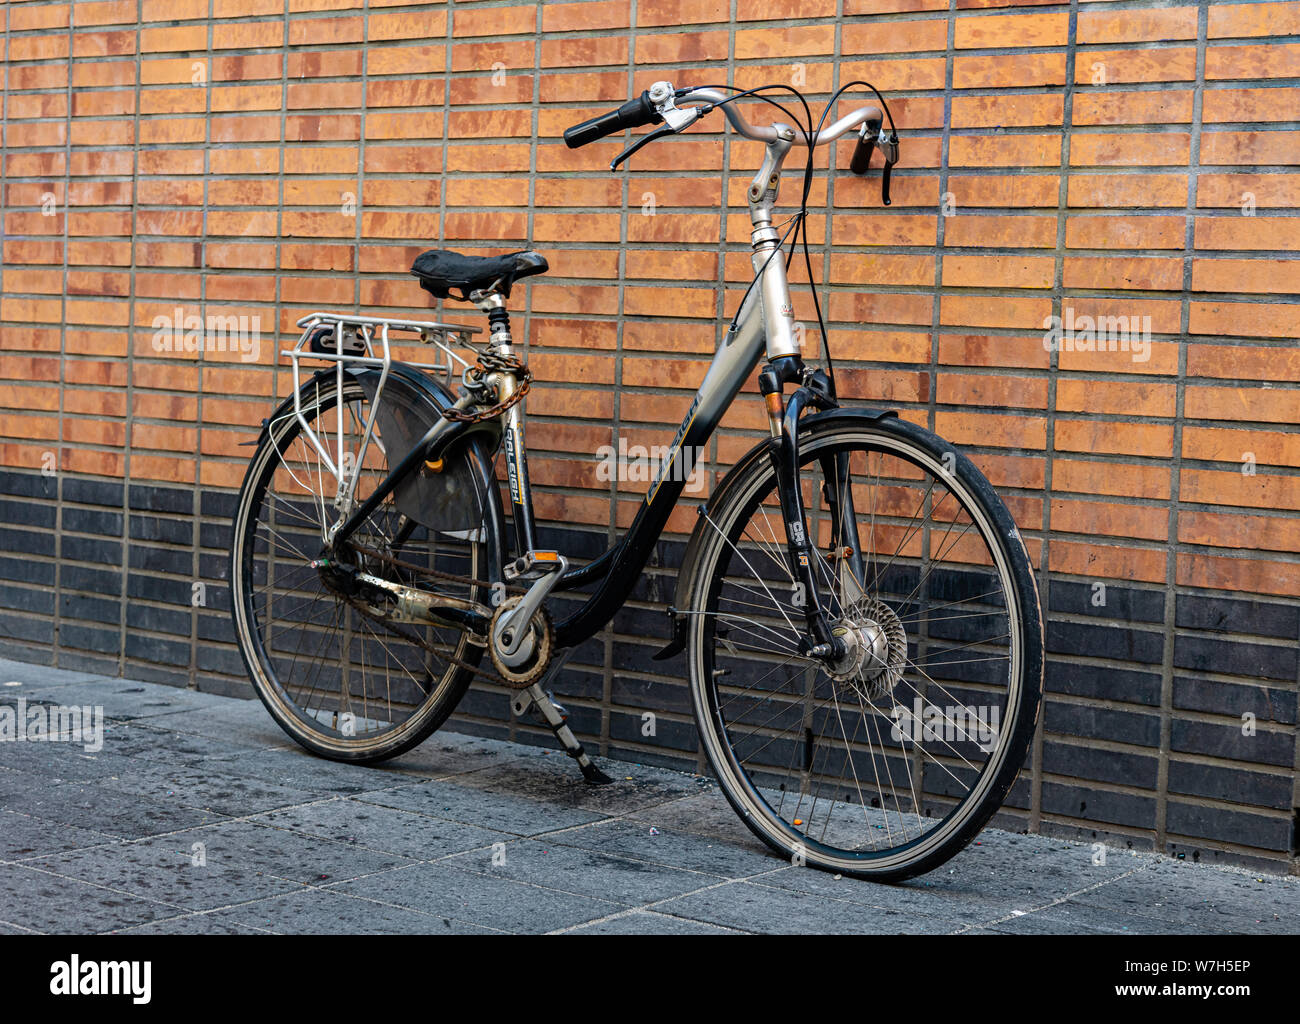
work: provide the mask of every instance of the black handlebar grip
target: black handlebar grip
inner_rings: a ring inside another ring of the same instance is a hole
[[[868,171],[870,159],[875,147],[880,127],[880,120],[870,120],[865,123],[863,131],[859,135],[850,163],[850,172],[856,175],[865,175]]]
[[[568,148],[578,148],[594,141],[620,132],[628,128],[633,128],[658,122],[661,118],[650,99],[647,91],[643,91],[641,95],[616,109],[568,128],[564,133],[564,139]]]
[[[869,136],[865,139],[859,136],[850,164],[850,172],[856,175],[863,175],[867,173],[871,156],[875,146],[875,136]]]

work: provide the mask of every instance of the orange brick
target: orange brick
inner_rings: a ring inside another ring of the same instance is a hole
[[[1117,217],[1108,216],[1072,216],[1067,219],[1066,232],[1066,248],[1119,249],[1183,249],[1185,242],[1186,227],[1182,218],[1168,217]]]
[[[1203,121],[1207,124],[1234,122],[1263,122],[1292,120],[1296,104],[1300,102],[1300,88],[1266,87],[1262,88],[1206,90],[1203,101]]]
[[[1300,238],[1294,230],[1294,222],[1287,218],[1225,216],[1221,217],[1197,217],[1195,225],[1195,244],[1197,249],[1235,249],[1244,250],[1265,249],[1288,250],[1300,247]]]
[[[1290,0],[1287,2],[1273,2],[1250,4],[1215,4],[1209,8],[1208,35],[1210,39],[1300,34],[1300,3]]]
[[[1112,86],[1131,83],[1190,82],[1196,79],[1196,52],[1194,48],[1182,48],[1122,50],[1097,50],[1079,54],[1076,65],[1075,80],[1078,85]]]
[[[1124,42],[1162,42],[1178,39],[1195,39],[1197,34],[1197,15],[1195,9],[1186,7],[1162,10],[1091,11],[1079,13],[1077,42],[1085,44]]]
[[[1293,78],[1300,74],[1300,45],[1273,44],[1266,47],[1256,46],[1212,46],[1207,49],[1205,73],[1207,80],[1287,78]]]
[[[1197,258],[1193,266],[1192,287],[1194,291],[1257,293],[1300,293],[1300,261],[1279,259],[1213,259]]]
[[[1071,207],[1128,208],[1184,207],[1187,202],[1188,183],[1186,176],[1177,174],[1106,175],[1071,174],[1068,187],[1068,202]]]
[[[1147,92],[1111,92],[1081,93],[1075,97],[1073,119],[1075,125],[1168,124],[1188,123],[1192,120],[1193,96],[1191,91],[1175,90]]]
[[[1155,134],[1099,134],[1090,133],[1073,135],[1070,145],[1070,163],[1075,166],[1145,166],[1164,165],[1187,166],[1190,154],[1190,136],[1184,133],[1162,133]]]
[[[972,48],[1059,46],[1067,42],[1070,16],[1065,13],[1020,14],[961,18],[956,21],[955,45],[958,49]]]

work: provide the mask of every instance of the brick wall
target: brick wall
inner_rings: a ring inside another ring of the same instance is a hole
[[[887,93],[904,137],[892,208],[880,207],[878,178],[817,180],[810,236],[835,245],[818,257],[844,390],[855,401],[890,406],[964,446],[1007,498],[1041,570],[1050,656],[1043,730],[1008,808],[1008,824],[1295,870],[1300,548],[1299,303],[1300,3],[1075,2],[1010,4],[989,0],[614,0],[542,5],[324,0],[118,0],[4,4],[0,439],[0,654],[248,694],[224,613],[226,519],[256,425],[289,383],[270,336],[313,308],[343,307],[417,316],[429,307],[405,269],[423,247],[542,249],[553,271],[517,290],[513,304],[539,383],[529,401],[538,509],[557,545],[590,557],[633,515],[639,485],[599,482],[593,452],[616,437],[665,444],[748,277],[744,189],[761,147],[723,138],[720,118],[633,158],[631,175],[607,173],[615,141],[570,153],[560,131],[664,77],[680,84],[797,82],[816,95],[865,76]],[[560,686],[581,733],[604,753],[678,765],[696,763],[681,662],[650,663],[680,541],[666,540],[631,606],[581,652]],[[156,352],[152,323],[176,309],[259,316],[268,336],[256,360]],[[1149,356],[1045,349],[1046,317],[1150,317]],[[750,388],[709,451],[710,467],[725,467],[762,435],[762,414]],[[473,689],[459,727],[533,738],[510,718],[503,691]],[[662,712],[658,740],[648,747],[637,729],[642,708]],[[207,607],[191,607],[194,582],[208,583]]]

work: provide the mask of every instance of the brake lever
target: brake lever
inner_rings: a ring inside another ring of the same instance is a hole
[[[896,132],[891,132],[889,138],[884,137],[883,127],[877,139],[880,151],[885,161],[882,176],[882,200],[884,206],[891,206],[890,187],[892,169],[899,159],[899,141]]]
[[[610,168],[611,172],[616,171],[618,165],[627,159],[650,142],[675,134],[674,129],[668,126],[664,126],[638,138],[626,149],[611,161]]]

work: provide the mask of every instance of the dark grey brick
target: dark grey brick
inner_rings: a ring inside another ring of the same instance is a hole
[[[1178,708],[1237,716],[1247,713],[1254,714],[1258,720],[1292,724],[1296,723],[1297,692],[1261,685],[1241,684],[1183,676],[1174,676],[1173,705]]]
[[[1235,599],[1220,595],[1210,596],[1179,594],[1176,600],[1175,623],[1178,628],[1219,630],[1289,639],[1300,637],[1300,606],[1260,600]]]
[[[1044,727],[1046,731],[1081,737],[1104,739],[1149,747],[1159,747],[1160,723],[1158,716],[1138,711],[1111,709],[1047,700],[1044,709]]]
[[[1144,828],[1154,827],[1156,802],[1154,798],[1046,781],[1043,785],[1043,809],[1045,813],[1067,816],[1085,821]]]
[[[1269,645],[1257,643],[1248,643],[1222,638],[1180,634],[1175,637],[1174,663],[1177,668],[1245,676],[1254,679],[1269,679],[1295,682],[1300,664],[1300,646],[1293,642],[1285,645]]]
[[[1145,590],[1128,587],[1113,581],[1105,581],[1105,604],[1097,607],[1093,603],[1095,591],[1092,584],[1063,580],[1052,580],[1050,588],[1048,611],[1085,615],[1125,622],[1161,623],[1164,616],[1165,596],[1163,590]]]

